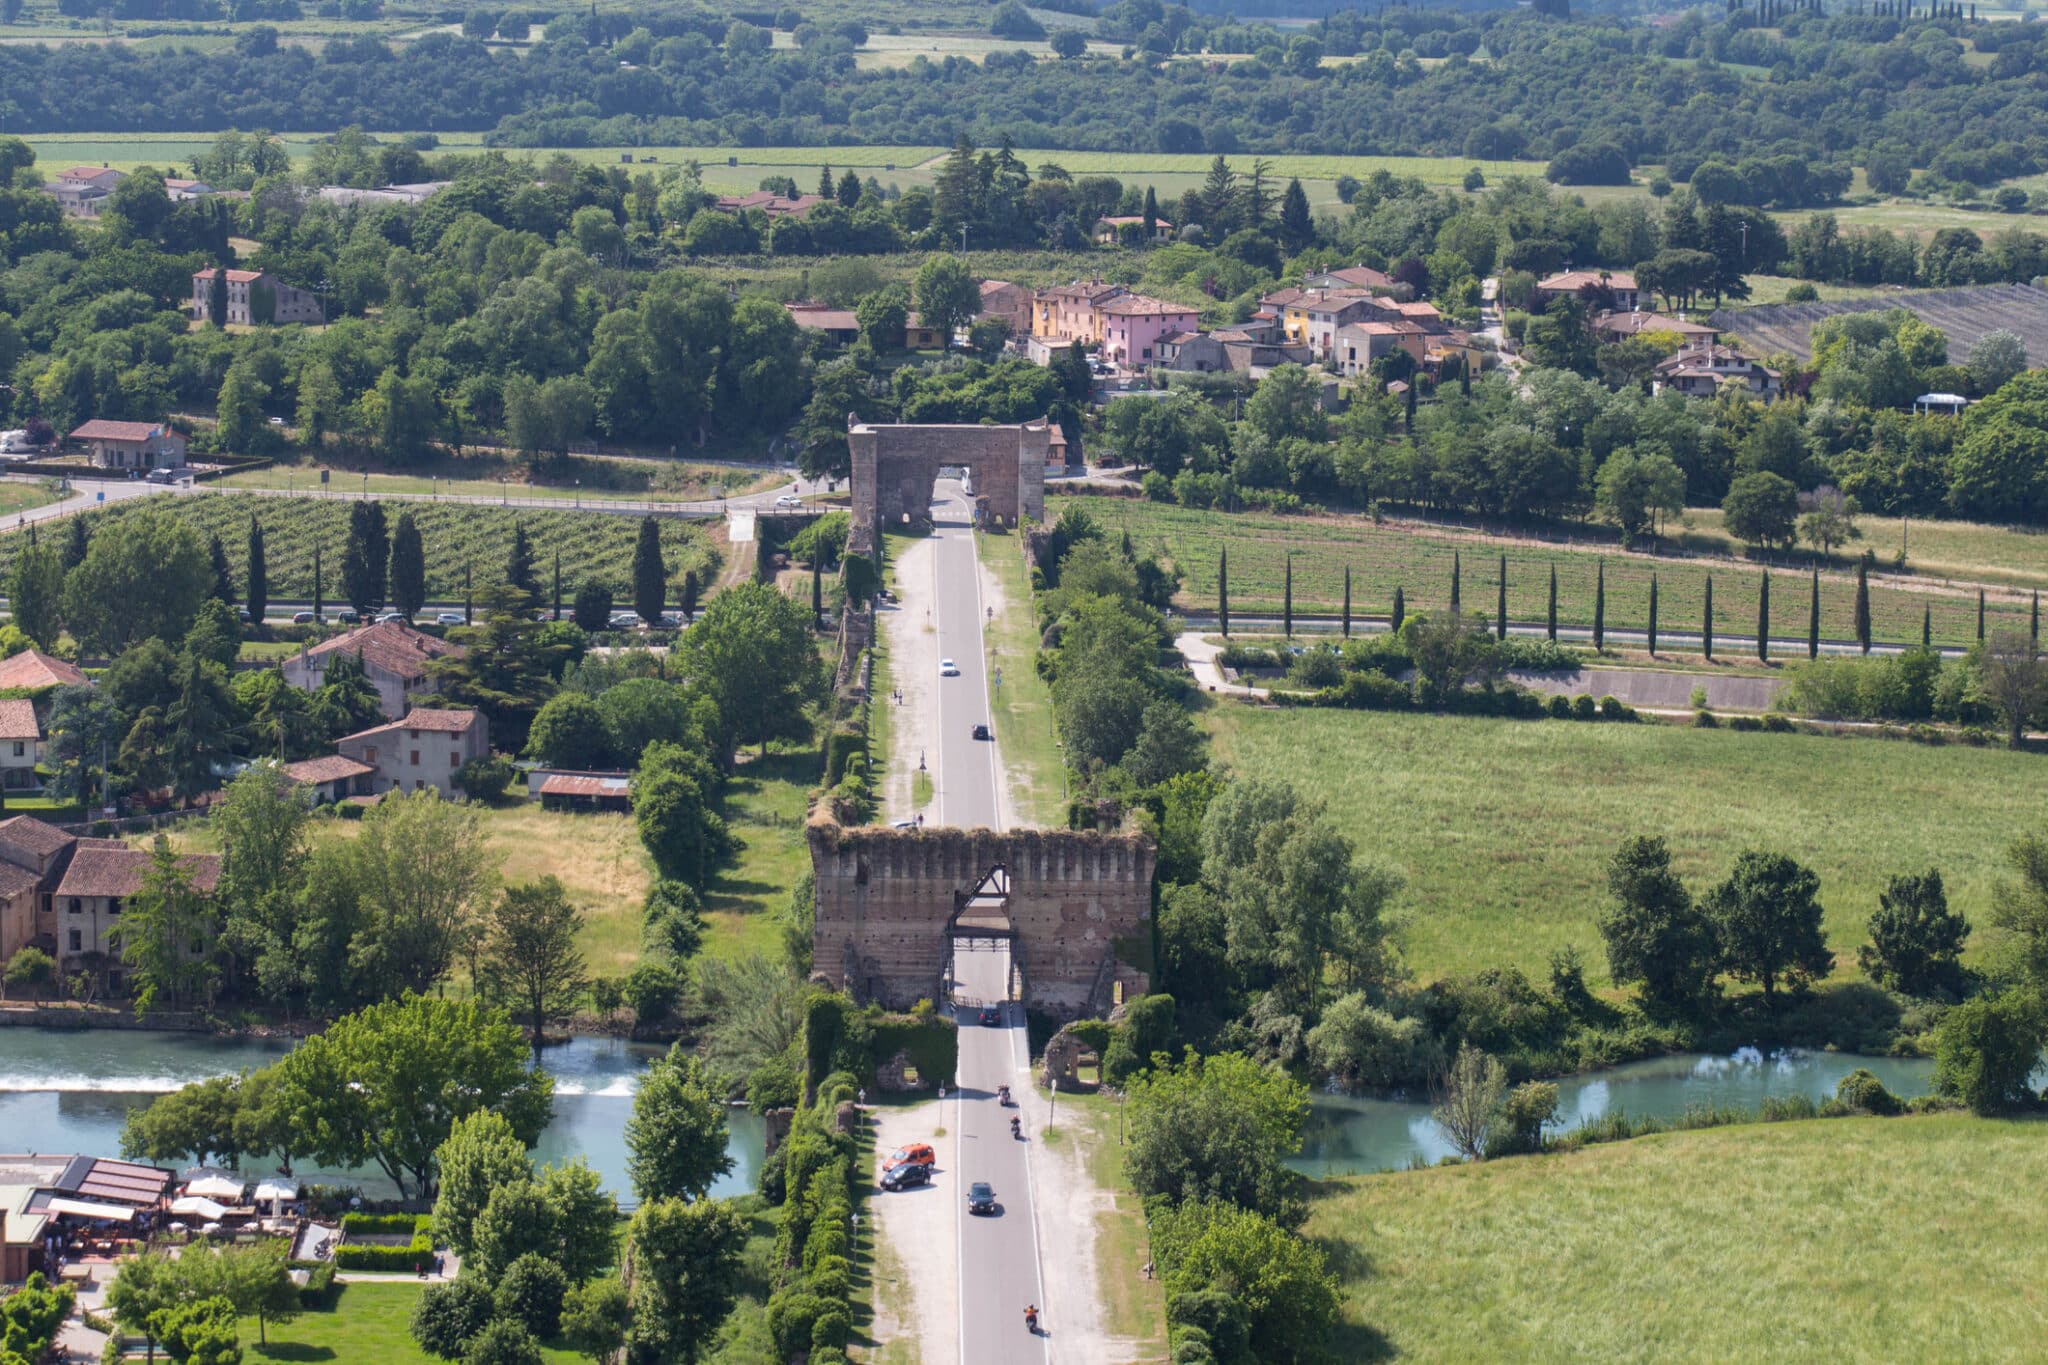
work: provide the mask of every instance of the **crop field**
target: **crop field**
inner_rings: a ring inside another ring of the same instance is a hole
[[[2010,329],[2023,338],[2030,356],[2048,356],[2048,290],[2035,285],[2001,284],[1942,290],[1905,291],[1852,301],[1791,304],[1715,312],[1711,321],[1766,352],[1789,351],[1803,359],[1809,357],[1812,330],[1821,320],[1842,314],[1906,308],[1948,337],[1950,362],[1963,364],[1978,339],[1993,329]]]
[[[1861,516],[1857,519],[1862,538],[1837,551],[1835,558],[1847,562],[1867,549],[1887,565],[1902,548],[1907,552],[1909,569],[1914,575],[2011,584],[2016,586],[2048,589],[2048,530],[2022,526],[2007,527],[1974,522]],[[1719,508],[1695,508],[1685,514],[1691,525],[1675,536],[1688,548],[1724,554],[1735,553],[1738,544],[1723,528],[1723,515]]]
[[[1753,847],[1785,852],[1816,870],[1838,974],[1852,975],[1878,889],[1891,873],[1940,868],[1952,905],[1983,926],[2004,851],[2016,837],[2048,828],[2048,793],[2039,755],[1961,746],[1932,747],[1866,737],[1750,733],[1657,724],[1602,724],[1222,705],[1206,713],[1219,756],[1243,774],[1284,778],[1322,799],[1363,857],[1398,867],[1409,880],[1396,939],[1410,968],[1423,979],[1511,964],[1542,980],[1552,951],[1570,943],[1585,954],[1589,978],[1606,976],[1595,921],[1606,896],[1604,865],[1625,837],[1646,833],[1667,838],[1677,867],[1697,895],[1724,876],[1738,853]]]
[[[1051,516],[1081,500],[1100,526],[1127,530],[1140,550],[1162,550],[1183,576],[1177,605],[1206,616],[1216,613],[1219,555],[1229,547],[1230,609],[1234,616],[1277,615],[1282,607],[1285,564],[1292,554],[1295,611],[1333,615],[1341,610],[1345,568],[1352,572],[1354,614],[1385,616],[1398,584],[1410,612],[1448,607],[1454,554],[1460,558],[1460,607],[1493,614],[1501,552],[1507,556],[1510,621],[1539,624],[1546,619],[1549,570],[1558,570],[1559,624],[1592,625],[1598,565],[1605,562],[1607,627],[1645,628],[1651,575],[1658,577],[1660,631],[1694,632],[1703,624],[1706,579],[1713,577],[1716,630],[1749,635],[1754,632],[1762,567],[1739,561],[1655,557],[1594,544],[1577,547],[1523,541],[1497,545],[1480,536],[1373,523],[1365,517],[1294,517],[1198,510],[1140,500],[1050,499]],[[1911,643],[1920,639],[1923,609],[1931,610],[1935,642],[1967,646],[1976,636],[1976,593],[1928,584],[1902,588],[1874,579],[1871,590],[1873,634],[1880,641]],[[1772,633],[1776,638],[1804,633],[1811,596],[1806,568],[1797,566],[1772,573]],[[1842,640],[1853,636],[1854,578],[1838,569],[1821,577],[1822,637]],[[1994,595],[1987,606],[1987,630],[2027,623],[2028,602],[2022,595]]]
[[[1346,1179],[1316,1185],[1305,1234],[1328,1247],[1343,1284],[1346,1329],[1335,1345],[1337,1359],[1576,1361],[1882,1360],[1909,1357],[1961,1362],[2023,1359],[2036,1353],[2045,1321],[2039,1285],[2048,1268],[2048,1207],[2012,1194],[2048,1180],[2048,1148],[2039,1122],[1942,1115],[1761,1124],[1665,1134],[1568,1153]]]
[[[602,513],[410,502],[386,505],[387,531],[406,510],[414,514],[425,546],[428,596],[434,602],[461,602],[467,566],[478,599],[502,577],[515,522],[526,526],[545,592],[556,552],[560,553],[564,588],[597,575],[622,592],[627,584],[639,522],[635,517]],[[136,499],[83,515],[93,527],[148,506],[188,521],[203,536],[219,536],[239,583],[245,574],[247,530],[252,513],[264,524],[269,591],[276,601],[304,601],[312,598],[314,548],[320,546],[324,597],[328,604],[342,603],[341,562],[347,539],[350,501],[276,498],[247,494],[219,493]],[[665,517],[660,521],[666,563],[673,583],[687,568],[715,568],[716,555],[704,530],[687,522]],[[0,563],[12,563],[16,537],[0,539]]]

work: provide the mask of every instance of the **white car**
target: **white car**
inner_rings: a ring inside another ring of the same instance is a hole
[[[803,505],[801,498],[790,494],[786,494],[776,497],[774,506],[779,509],[800,509]]]
[[[940,661],[939,670],[942,677],[951,677],[960,676],[960,671],[956,663],[951,658],[942,658]]]
[[[458,626],[466,623],[463,613],[451,611],[442,611],[437,614],[436,619],[437,623],[443,626]]]

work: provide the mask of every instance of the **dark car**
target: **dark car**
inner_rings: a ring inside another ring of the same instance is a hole
[[[986,1006],[980,1011],[979,1020],[981,1025],[989,1027],[999,1027],[1002,1023],[1001,1011],[995,1006]]]
[[[973,725],[971,737],[975,740],[990,740],[991,734],[989,726],[983,722]]]
[[[929,1184],[932,1177],[932,1166],[919,1162],[905,1162],[889,1167],[882,1175],[879,1183],[884,1190],[895,1191]]]
[[[968,1195],[968,1209],[971,1214],[994,1214],[997,1209],[995,1194],[992,1185],[986,1182],[975,1182],[970,1187]]]

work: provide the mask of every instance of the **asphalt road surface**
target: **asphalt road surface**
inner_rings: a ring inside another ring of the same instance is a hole
[[[956,1090],[944,1120],[956,1139],[947,1192],[956,1202],[960,1294],[958,1350],[962,1365],[1038,1365],[1055,1358],[1056,1315],[1045,1302],[1028,1154],[1031,1125],[1026,1122],[1025,1141],[1011,1137],[1009,1119],[1028,1115],[1031,1094],[1022,1006],[1009,1003],[1010,960],[1006,943],[989,938],[957,945],[954,963],[956,1012],[961,1029]],[[932,582],[902,586],[929,603],[941,657],[953,660],[960,676],[938,678],[936,752],[924,756],[935,783],[931,822],[943,826],[1001,828],[995,744],[972,739],[972,728],[990,721],[983,632],[986,618],[971,522],[971,504],[959,482],[945,479],[935,488]],[[978,1180],[993,1185],[998,1203],[995,1215],[969,1215],[967,1189]],[[1023,1312],[1032,1303],[1041,1308],[1040,1336],[1026,1330]],[[1008,1083],[1023,1107],[1000,1107],[995,1092]],[[996,1002],[1001,1022],[991,1027],[980,1022],[982,1005]]]

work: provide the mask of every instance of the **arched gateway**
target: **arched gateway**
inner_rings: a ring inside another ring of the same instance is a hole
[[[1050,421],[1001,426],[950,424],[866,424],[849,415],[851,526],[848,548],[857,553],[873,554],[877,526],[927,522],[940,469],[961,466],[971,471],[977,505],[995,526],[1015,527],[1020,517],[1044,520],[1044,475],[1051,434]]]

